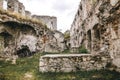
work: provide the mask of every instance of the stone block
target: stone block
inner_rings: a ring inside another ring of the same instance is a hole
[[[118,2],[120,0],[110,0],[110,4],[113,6],[115,6]]]
[[[39,71],[45,73],[43,72],[48,72],[47,68],[45,66],[43,67],[39,67]]]
[[[61,70],[59,71],[64,72],[75,72],[77,70],[74,68],[61,68]]]
[[[116,66],[120,68],[120,58],[116,58],[115,60],[114,58],[112,63]]]
[[[19,13],[18,12],[19,6],[19,1],[17,0],[8,0],[8,11],[13,12]]]
[[[95,56],[96,58],[99,56],[96,56],[95,55],[93,60],[90,60],[86,61],[87,58],[90,57],[88,58],[92,58],[93,56],[84,54],[66,54],[68,55],[64,54],[56,54],[52,55],[46,55],[41,57],[40,60],[41,62],[39,64],[40,71],[47,72],[71,72],[79,70],[94,70],[99,69],[97,70],[101,69],[106,66],[107,62],[108,61],[101,61],[101,59],[97,61],[94,60],[95,59]],[[77,57],[79,59],[84,58],[85,60],[81,60],[76,61]],[[48,63],[45,65],[43,64]],[[46,70],[46,71],[43,70],[47,69]],[[43,65],[42,67],[40,66]],[[45,61],[42,61],[43,60]]]

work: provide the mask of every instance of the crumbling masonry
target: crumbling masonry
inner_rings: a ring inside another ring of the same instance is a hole
[[[79,54],[61,55],[46,55],[41,57],[39,67],[40,65],[40,71],[43,72],[50,72],[48,71],[57,72],[68,72],[82,70],[89,70],[110,69],[115,70],[120,72],[120,0],[81,0],[78,10],[76,14],[73,22],[71,27],[70,34],[71,51],[75,53],[79,51],[76,50],[79,50],[79,47],[83,46],[87,49],[90,54]]]
[[[22,3],[17,0],[0,0],[0,8],[8,11],[14,13],[18,13],[23,16],[26,16],[28,18],[32,18],[36,19],[40,21],[50,29],[54,31],[55,30],[57,30],[57,18],[53,16],[52,17],[50,16],[43,16],[35,15],[31,15],[31,12],[25,10],[25,6],[22,4],[24,3]]]
[[[101,53],[109,55],[113,61],[113,62],[117,60],[118,61],[120,61],[120,38],[119,40],[120,32],[120,0],[103,0],[105,1],[99,0],[81,0],[81,2],[80,4],[71,28],[71,47],[74,48],[79,48],[79,47],[84,45],[86,49],[88,49],[89,52],[94,55],[94,54],[98,54]],[[120,65],[119,66],[120,68]]]
[[[31,56],[32,55],[37,52],[44,52],[42,51],[49,52],[57,52],[64,51],[65,47],[64,41],[64,37],[62,33],[58,31],[56,31],[57,27],[57,18],[55,17],[48,17],[50,16],[44,17],[44,16],[42,17],[43,21],[37,18],[37,17],[33,19],[31,14],[29,11],[25,11],[25,8],[23,4],[17,0],[0,0],[0,58],[10,58],[14,56],[15,55],[19,57]],[[44,20],[49,19],[47,18],[51,18],[49,20],[45,21]],[[51,26],[49,28],[49,25],[53,25]],[[51,24],[46,24],[49,23]]]

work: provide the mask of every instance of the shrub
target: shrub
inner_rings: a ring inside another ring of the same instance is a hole
[[[64,38],[67,40],[70,39],[70,31],[68,29],[64,34]]]
[[[79,49],[79,53],[88,53],[88,50],[82,45]]]
[[[62,53],[70,53],[70,50],[69,49],[65,49]]]
[[[66,34],[64,35],[65,39],[69,39],[70,38],[70,34]]]

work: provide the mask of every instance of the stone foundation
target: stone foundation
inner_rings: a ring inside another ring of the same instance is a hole
[[[106,68],[106,65],[111,61],[109,57],[104,55],[104,56],[99,55],[83,54],[55,54],[53,55],[47,55],[41,56],[39,66],[39,71],[42,72],[73,72],[81,70],[98,70]]]

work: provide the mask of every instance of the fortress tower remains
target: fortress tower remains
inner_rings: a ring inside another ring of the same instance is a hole
[[[19,2],[18,13],[23,14],[21,15],[25,15],[25,5],[24,7],[23,3]]]
[[[31,17],[31,12],[26,10],[25,13],[26,17],[32,18]]]
[[[0,0],[0,8],[3,8],[1,9],[7,10],[7,0]]]
[[[11,12],[15,12],[18,13],[19,4],[18,0],[8,0],[8,4],[6,5],[8,5],[7,10]]]
[[[18,13],[22,15],[27,17],[28,18],[32,18],[40,20],[45,26],[46,24],[49,29],[55,31],[53,30],[57,30],[57,18],[53,16],[43,16],[35,15],[31,16],[31,12],[30,11],[26,11],[25,8],[26,7],[22,4],[24,3],[22,3],[17,0],[0,0],[0,7],[1,9],[9,11],[9,12]]]
[[[17,0],[0,0],[0,8],[6,10],[7,10],[11,12],[20,13],[21,15],[25,15],[25,6],[22,4],[24,3],[22,3]]]
[[[41,16],[33,15],[32,18],[35,18],[43,22],[43,24],[47,25],[48,28],[54,31],[55,30],[57,30],[57,18],[53,16],[52,17],[50,16]]]

